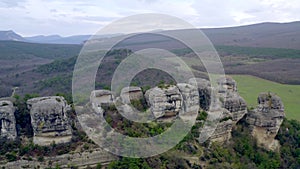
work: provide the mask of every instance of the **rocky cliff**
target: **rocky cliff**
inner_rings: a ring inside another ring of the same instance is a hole
[[[33,140],[35,144],[44,145],[49,145],[54,142],[57,143],[65,143],[71,141],[72,135],[71,127],[69,121],[67,114],[70,109],[70,107],[64,98],[59,96],[50,96],[48,97],[40,97],[31,99],[27,101],[27,106],[30,111],[32,127],[33,127],[34,136]]]
[[[223,78],[219,78],[217,82],[218,86],[215,88],[211,87],[210,82],[204,79],[200,79],[198,78],[189,80],[189,83],[193,85],[198,87],[199,98],[200,108],[205,111],[211,116],[219,116],[217,121],[213,122],[218,124],[205,127],[206,132],[212,131],[210,138],[211,141],[224,142],[228,141],[231,137],[231,133],[232,129],[235,125],[247,112],[247,107],[246,103],[242,97],[238,94],[237,89],[237,85],[235,81],[230,77]],[[201,131],[204,129],[200,129]]]
[[[253,110],[248,113],[246,120],[250,127],[251,133],[257,140],[259,146],[265,147],[269,150],[278,150],[280,146],[279,142],[278,141],[274,139],[277,134],[278,131],[285,116],[283,103],[279,97],[272,93],[261,93],[258,98],[258,106]]]
[[[16,126],[16,122],[14,114],[16,109],[13,105],[12,101],[11,101],[8,99],[2,99],[4,100],[0,100],[0,138],[5,138],[13,140],[17,137]]]

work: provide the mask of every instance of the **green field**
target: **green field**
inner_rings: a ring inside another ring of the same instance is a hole
[[[255,107],[257,104],[257,98],[260,92],[272,92],[277,94],[281,98],[283,102],[285,107],[286,117],[289,119],[295,119],[300,121],[300,85],[289,85],[281,84],[274,82],[266,80],[252,76],[246,75],[229,75],[237,81],[238,89],[238,91],[242,97],[247,101],[248,107]]]

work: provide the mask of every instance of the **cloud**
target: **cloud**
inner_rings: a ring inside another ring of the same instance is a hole
[[[106,1],[88,0],[84,1],[80,0],[75,0],[71,1],[67,0],[2,0],[0,3],[0,19],[1,21],[0,30],[4,30],[11,29],[24,35],[49,34],[74,35],[72,34],[90,34],[95,32],[107,24],[117,19],[136,14],[151,13],[158,13],[167,14],[178,17],[187,21],[198,27],[220,27],[238,25],[242,25],[261,22],[286,22],[300,20],[300,1],[296,0],[246,0],[242,1],[238,0],[229,0],[225,1],[217,0],[203,0],[199,1],[195,0],[136,0],[129,1],[117,0]]]
[[[1,0],[0,5],[0,7],[12,8],[15,7],[22,7],[22,3],[26,1],[24,0]]]

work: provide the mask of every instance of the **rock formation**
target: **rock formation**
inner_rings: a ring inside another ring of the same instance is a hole
[[[182,111],[180,112],[184,113],[196,111],[196,113],[198,113],[197,111],[199,108],[199,100],[198,91],[196,87],[192,85],[184,83],[178,83],[177,86],[182,96]]]
[[[219,84],[220,87],[218,92],[221,93],[225,92],[225,93],[221,99],[221,100],[223,103],[223,107],[229,111],[232,115],[231,117],[232,119],[235,123],[241,119],[247,112],[247,105],[245,101],[239,94],[237,91],[237,85],[235,81],[231,77],[227,77],[223,79],[220,79],[218,84]],[[225,87],[225,91],[224,89]]]
[[[160,118],[164,117],[165,118],[173,118],[177,116],[182,107],[182,96],[177,86],[169,86],[162,88],[156,87],[148,90],[145,94],[145,97],[151,111],[155,118]]]
[[[90,98],[90,101],[93,103],[95,103],[99,105],[108,104],[109,104],[113,103],[114,97],[111,92],[112,91],[106,90],[94,90],[96,91],[92,91]]]
[[[48,97],[44,97],[34,98],[27,101],[27,106],[30,111],[31,119],[34,134],[34,138],[33,140],[35,144],[44,145],[49,145],[54,142],[57,143],[63,143],[70,142],[72,137],[72,133],[71,128],[67,114],[70,109],[69,105],[67,103],[63,97],[57,96],[52,96]]]
[[[144,96],[140,88],[134,87],[124,88],[121,93],[121,99],[117,98],[116,100],[122,100],[124,104],[119,110],[135,117],[135,113],[129,105],[129,101],[133,99],[140,99],[145,98],[149,107],[149,111],[158,121],[173,120],[178,117],[183,117],[182,114],[186,112],[193,112],[198,109],[198,107],[207,112],[209,117],[213,117],[213,123],[209,126],[205,128],[201,128],[200,131],[208,132],[210,141],[215,142],[227,142],[231,137],[232,128],[248,113],[246,101],[239,95],[236,82],[230,77],[226,76],[217,80],[217,87],[213,88],[208,80],[198,78],[190,79],[188,84],[184,83],[179,83],[176,85],[165,85],[149,89]],[[259,101],[259,106],[247,116],[247,120],[251,127],[252,135],[258,138],[258,143],[266,145],[268,149],[273,150],[277,147],[278,143],[274,139],[275,135],[276,135],[284,116],[282,103],[279,97],[272,94],[261,94],[258,99]],[[112,96],[110,91],[95,91],[94,94],[99,103],[112,103]]]
[[[211,141],[224,142],[228,141],[231,137],[232,128],[247,112],[247,107],[246,103],[242,97],[238,94],[236,82],[230,77],[226,77],[218,79],[217,84],[218,84],[217,88],[213,88],[207,80],[198,78],[189,80],[189,83],[193,85],[198,87],[200,108],[206,111],[209,115],[213,115],[220,114],[219,121],[216,122],[217,126],[212,134],[210,138]],[[211,130],[214,130],[213,124]]]
[[[123,103],[128,104],[130,103],[130,100],[140,100],[144,98],[142,90],[140,87],[126,87],[121,90],[121,96],[120,94]]]
[[[283,103],[279,97],[272,93],[261,93],[258,98],[258,105],[254,110],[249,112],[247,116],[246,120],[250,127],[251,133],[257,140],[259,146],[261,146],[269,150],[273,150],[279,149],[279,145],[280,146],[278,141],[274,139],[276,135],[285,116]]]
[[[0,100],[0,138],[5,138],[13,140],[17,137],[16,126],[16,122],[14,114],[16,109],[15,108],[10,100],[6,99],[2,99],[4,100]]]
[[[208,80],[200,78],[193,78],[189,80],[189,84],[190,84],[198,88],[199,102],[199,104],[200,108],[206,111],[208,111],[210,106],[210,102],[211,96],[210,96],[212,91],[211,89],[210,82]]]

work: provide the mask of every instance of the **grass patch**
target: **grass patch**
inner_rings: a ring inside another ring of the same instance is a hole
[[[259,93],[264,92],[270,92],[269,91],[277,94],[282,100],[284,104],[285,108],[286,117],[289,119],[295,119],[300,121],[300,85],[290,85],[282,84],[266,80],[256,77],[248,75],[229,75],[232,77],[237,81],[238,89],[238,91],[242,97],[247,101],[248,107],[255,107],[257,104],[257,98],[259,94]]]

